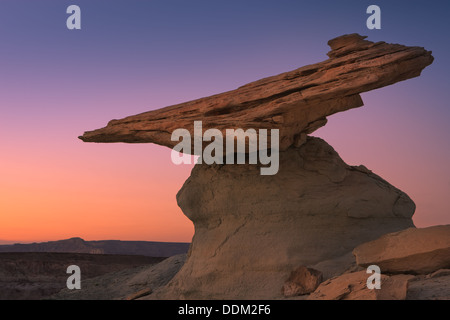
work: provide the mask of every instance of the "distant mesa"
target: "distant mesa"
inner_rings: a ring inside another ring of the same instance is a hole
[[[189,247],[189,243],[163,242],[139,241],[102,240],[100,241],[86,241],[79,237],[75,237],[69,239],[39,243],[4,245],[0,245],[0,252],[53,252],[76,253],[105,254],[134,255],[140,255],[154,257],[168,257],[179,254],[186,253]]]
[[[17,243],[17,241],[3,240],[0,239],[0,245],[10,244]]]

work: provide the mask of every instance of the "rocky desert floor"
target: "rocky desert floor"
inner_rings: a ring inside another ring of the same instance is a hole
[[[310,266],[299,266],[284,280],[284,284],[272,293],[272,300],[288,299],[293,300],[450,300],[450,226],[436,226],[422,229],[412,228],[384,235],[378,239],[362,244],[346,255]],[[41,299],[64,300],[121,300],[194,299],[187,295],[183,296],[173,295],[173,285],[177,286],[177,277],[184,274],[179,272],[189,257],[185,253],[167,258],[157,258],[138,256],[79,254],[43,253],[1,253],[0,258],[0,299]],[[78,264],[82,271],[81,290],[66,289],[66,267],[71,264]],[[381,270],[381,289],[368,289],[366,280],[372,275],[366,271],[370,265],[378,265]],[[249,294],[238,299],[260,299],[258,295]],[[222,281],[228,281],[224,275]],[[247,288],[240,288],[245,293]]]
[[[277,288],[272,293],[271,299],[326,300],[450,300],[450,225],[424,228],[412,228],[384,235],[377,239],[359,245],[351,252],[335,259],[326,260],[314,265],[300,266],[291,272],[288,278],[281,279],[285,284]],[[112,299],[123,300],[146,299],[196,299],[200,294],[194,292],[191,298],[188,290],[180,296],[177,278],[186,274],[179,271],[191,256],[183,254],[168,258],[157,264],[118,271],[82,281],[82,290],[64,290],[52,296],[52,299]],[[368,272],[368,268],[374,265],[381,269],[380,277],[381,289],[368,289],[368,278],[372,276],[372,272]],[[261,299],[260,295],[248,293],[247,288],[242,287],[235,290],[247,293],[246,295],[234,296],[226,296],[226,291],[219,288],[212,288],[217,292],[221,292],[223,299]],[[226,275],[216,274],[224,282],[228,281]],[[243,273],[242,277],[252,277]],[[269,284],[262,282],[261,287]],[[269,283],[270,287],[274,287],[274,283]],[[213,295],[210,299],[215,299]]]
[[[66,288],[66,284],[67,278],[71,275],[66,273],[68,265],[78,265],[81,270],[81,279],[87,279],[96,277],[113,272],[143,266],[148,266],[162,261],[164,258],[147,257],[145,256],[92,254],[76,253],[40,253],[33,252],[29,253],[0,253],[0,300],[10,300],[43,299]]]

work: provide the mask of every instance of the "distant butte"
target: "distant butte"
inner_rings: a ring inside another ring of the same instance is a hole
[[[132,116],[119,120],[111,120],[106,127],[92,131],[87,131],[79,138],[86,142],[110,143],[114,142],[137,143],[153,143],[173,148],[179,141],[171,141],[171,135],[174,130],[180,128],[188,129],[193,136],[193,125],[195,120],[203,120],[203,130],[214,128],[221,130],[225,138],[227,129],[280,129],[280,151],[286,150],[291,145],[301,145],[306,139],[306,135],[325,125],[327,121],[327,116],[363,105],[360,93],[390,85],[400,81],[419,76],[424,68],[433,62],[432,53],[421,47],[408,47],[403,45],[363,40],[367,37],[356,34],[351,34],[332,39],[328,43],[332,50],[328,53],[329,59],[321,62],[247,84],[235,90]]]

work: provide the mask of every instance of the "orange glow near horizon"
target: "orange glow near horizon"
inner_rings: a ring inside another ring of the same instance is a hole
[[[192,165],[173,165],[170,158],[170,149],[152,144],[96,144],[84,143],[76,138],[80,124],[65,130],[57,137],[51,136],[51,132],[57,132],[58,128],[32,136],[16,136],[13,143],[4,139],[0,171],[0,241],[34,242],[57,240],[78,237],[88,240],[105,240],[109,239],[159,241],[190,242],[194,232],[193,223],[184,216],[176,201],[176,194],[189,176]],[[422,125],[424,120],[412,112],[408,118],[390,106],[383,105],[379,93],[362,95],[367,106],[331,116],[327,125],[313,134],[324,139],[336,149],[346,163],[353,165],[364,165],[410,196],[418,207],[413,219],[417,227],[449,223],[448,216],[450,205],[444,200],[450,188],[450,181],[439,171],[448,164],[449,151],[429,142],[438,141],[439,131],[426,132],[414,130]],[[391,99],[403,104],[414,104],[396,86],[395,90],[385,89],[384,99],[388,93],[397,95]],[[385,130],[380,130],[379,124],[383,124]]]
[[[82,156],[77,157],[73,154],[58,156],[54,153],[48,153],[45,158],[33,159],[16,153],[17,161],[8,163],[1,168],[2,183],[0,187],[0,212],[7,213],[0,216],[0,240],[26,242],[59,240],[77,236],[87,240],[119,239],[128,240],[190,242],[193,234],[193,225],[183,214],[176,203],[175,195],[189,175],[192,166],[174,166],[170,161],[170,152],[158,146],[142,145],[138,146],[122,145],[92,146],[85,144],[84,148],[91,149],[92,153],[88,159]],[[111,159],[107,162],[101,162],[106,158]]]

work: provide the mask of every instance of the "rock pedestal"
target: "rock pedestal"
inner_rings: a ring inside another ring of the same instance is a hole
[[[211,298],[224,299],[240,298],[269,299],[281,297],[280,289],[293,270],[300,265],[310,265],[344,255],[361,243],[375,239],[384,234],[414,226],[411,219],[416,206],[408,196],[365,168],[348,166],[324,140],[310,137],[300,148],[292,148],[280,153],[280,170],[275,176],[261,176],[256,165],[196,165],[177,196],[178,203],[185,214],[194,223],[195,232],[187,262],[169,285],[165,294],[168,298],[207,299]]]

